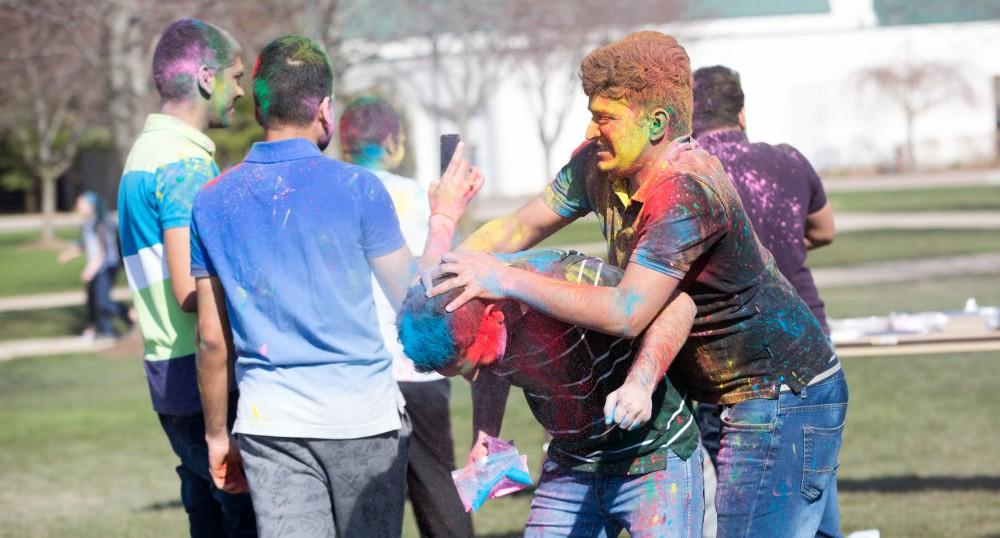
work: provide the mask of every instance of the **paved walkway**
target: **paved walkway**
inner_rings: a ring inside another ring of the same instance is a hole
[[[88,353],[106,350],[115,346],[117,342],[113,339],[86,340],[79,336],[70,336],[66,337],[54,337],[14,340],[0,342],[0,362],[22,357],[41,356],[47,356],[74,353]]]
[[[813,269],[813,274],[818,286],[824,288],[903,282],[964,274],[997,274],[1000,270],[1000,252],[969,255],[874,263]],[[0,362],[16,357],[99,351],[113,347],[114,341],[88,342],[77,336],[69,337],[0,341]],[[28,310],[70,306],[83,303],[84,293],[73,291],[0,298],[0,311]],[[571,247],[593,255],[603,255],[604,243],[592,243]],[[125,288],[116,288],[112,294],[118,300],[128,299],[129,291]]]
[[[1000,229],[1000,211],[957,211],[955,212],[891,213],[839,213],[834,216],[837,232],[879,229]]]
[[[17,215],[4,215],[0,216],[0,232],[12,232],[33,231],[41,229],[42,220],[40,214],[19,214]],[[54,224],[56,228],[64,228],[79,227],[81,223],[80,218],[72,213],[57,213],[54,217]]]
[[[823,176],[824,189],[829,192],[870,191],[881,191],[923,189],[1000,185],[1000,169],[983,169],[981,170],[962,170],[931,172],[922,172],[895,174],[859,175],[838,177],[834,176]]]
[[[0,297],[0,312],[46,309],[80,305],[85,303],[86,297],[84,291],[67,291],[63,292],[56,292],[5,297]],[[123,301],[132,298],[128,288],[120,287],[112,290],[112,298],[117,301]]]
[[[1000,253],[984,253],[968,255],[930,258],[904,261],[895,261],[861,264],[839,267],[813,268],[812,273],[819,289],[869,284],[882,284],[922,280],[938,277],[946,277],[958,275],[995,274],[1000,273]]]

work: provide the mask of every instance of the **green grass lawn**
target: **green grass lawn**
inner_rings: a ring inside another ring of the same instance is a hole
[[[890,230],[867,230],[839,233],[832,244],[809,252],[807,258],[807,265],[812,268],[898,260],[906,260],[938,256],[945,256],[992,252],[1000,252],[1000,230],[979,229],[965,230],[943,230],[939,229],[917,230]]]
[[[989,252],[1000,252],[1000,234],[995,230],[867,230],[863,231],[839,233],[833,245],[809,253],[808,263],[812,267],[820,267],[901,259]],[[0,273],[6,277],[0,281],[0,296],[80,289],[79,274],[83,266],[83,259],[79,258],[65,265],[59,265],[56,260],[57,252],[27,247],[37,236],[29,233],[0,233]],[[541,243],[539,247],[602,244],[604,240],[595,220],[590,219],[573,223]],[[603,255],[605,251],[603,245],[586,252],[593,255]],[[58,234],[67,240],[74,237],[72,230],[63,230]],[[118,286],[127,285],[123,271],[119,273]]]
[[[80,333],[86,325],[86,308],[82,306],[55,308],[37,310],[0,312],[0,341],[23,338],[33,338],[67,336]]]
[[[0,504],[0,536],[94,536],[184,536],[187,521],[179,502],[174,457],[151,408],[140,361],[135,357],[70,356],[0,362],[0,445]],[[531,496],[521,495],[490,501],[474,519],[478,534],[500,536],[521,531]],[[502,436],[514,439],[529,457],[529,467],[537,476],[541,454],[541,429],[534,422],[519,391],[512,391]],[[453,402],[457,461],[464,461],[470,439],[471,405],[466,382],[455,382]],[[405,536],[417,536],[411,515],[407,515]]]
[[[884,314],[893,311],[952,310],[961,308],[967,298],[976,297],[980,304],[1000,305],[1000,274],[995,275],[959,276],[929,281],[827,289],[819,291],[827,304],[827,312],[832,318]],[[1000,252],[1000,233],[995,230],[883,230],[842,233],[832,245],[810,253],[808,262],[811,267],[824,267],[930,256],[969,254],[981,252]],[[0,341],[18,338],[73,335],[83,329],[84,307],[66,307],[26,312],[0,312]],[[549,244],[565,244],[561,241],[575,238],[587,240],[585,234],[598,228],[593,221],[573,224],[559,233],[567,235],[550,239]],[[70,289],[78,289],[74,272],[62,281]],[[22,289],[5,280],[4,286],[16,290]],[[32,271],[22,271],[30,279],[38,279]],[[17,256],[37,254],[33,252],[16,251]],[[5,257],[0,259],[0,265],[10,264]],[[4,248],[2,241],[6,236],[0,234],[0,248]],[[60,268],[50,263],[47,269]]]
[[[184,536],[186,529],[185,515],[179,505],[174,458],[150,407],[141,365],[135,357],[68,356],[0,362],[0,485],[0,536]],[[878,527],[886,537],[986,536],[1000,534],[1000,474],[995,461],[1000,438],[994,419],[1000,412],[1000,399],[995,397],[1000,377],[1000,353],[916,357],[852,358],[844,361],[851,388],[851,404],[841,461],[840,482],[844,531]],[[473,519],[480,536],[520,536],[530,500],[527,495],[490,501]],[[528,456],[533,474],[538,472],[541,436],[519,393],[512,392],[502,436],[513,439]],[[470,400],[466,382],[458,380],[453,389],[453,424],[457,439],[456,457],[462,460],[469,442]],[[407,518],[405,536],[417,536],[411,519]]]
[[[819,290],[825,302],[828,316],[836,318],[876,315],[884,315],[890,312],[949,310],[961,309],[969,297],[975,297],[980,305],[1000,305],[1000,273],[992,275],[965,275],[925,281],[829,288]],[[84,310],[82,306],[19,312],[0,312],[0,341],[18,338],[73,335],[82,330],[84,322]]]
[[[0,280],[0,296],[6,296],[82,289],[83,284],[78,278],[84,266],[85,258],[81,256],[63,265],[57,262],[58,250],[38,248],[32,244],[38,239],[38,234],[30,232],[0,233],[0,273],[4,278]],[[59,239],[70,241],[79,239],[79,231],[60,228],[56,234]],[[128,285],[122,270],[117,281],[117,285]]]
[[[835,212],[908,212],[933,211],[994,210],[1000,210],[1000,186],[970,186],[964,187],[860,192],[837,192],[827,193]]]
[[[820,289],[820,295],[826,304],[827,317],[836,318],[883,315],[893,312],[947,311],[961,310],[967,299],[973,296],[980,305],[1000,305],[1000,273],[989,275],[965,275],[931,280]]]
[[[84,258],[80,257],[64,265],[57,264],[58,251],[28,246],[39,237],[36,233],[0,233],[0,274],[5,275],[0,281],[0,296],[59,291],[70,289],[79,289],[83,286],[78,277],[84,266]],[[78,238],[78,233],[68,230],[58,230],[57,235],[60,239],[69,240]]]
[[[86,325],[86,308],[82,306],[77,306],[24,311],[18,311],[0,312],[0,341],[15,339],[69,336],[81,333]],[[117,330],[121,333],[128,331],[127,325],[117,318],[111,321]]]
[[[1000,252],[1000,231],[987,229],[955,230],[930,229],[926,230],[867,230],[839,233],[833,244],[810,252],[807,261],[810,267],[823,267],[896,260],[904,260],[935,256],[943,256],[993,252]],[[587,254],[604,255],[603,238],[595,221],[584,221],[571,224],[556,234],[542,242],[539,246],[568,246],[590,244],[602,244]]]

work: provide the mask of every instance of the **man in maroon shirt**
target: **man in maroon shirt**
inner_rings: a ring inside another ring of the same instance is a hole
[[[806,262],[807,250],[831,244],[835,233],[833,213],[819,177],[805,157],[788,144],[772,145],[761,142],[750,143],[745,132],[744,96],[738,72],[723,66],[712,66],[696,70],[693,75],[694,104],[692,118],[693,135],[704,149],[718,158],[731,178],[759,240],[772,254],[778,269],[793,286],[825,331],[829,333],[823,303]],[[703,443],[710,457],[709,465],[715,465],[720,446],[720,406],[703,402],[698,404],[696,412]]]
[[[807,250],[831,244],[835,234],[833,212],[818,175],[805,157],[788,144],[772,145],[761,142],[750,143],[745,132],[744,97],[738,72],[723,66],[700,68],[694,72],[693,135],[704,149],[719,159],[734,183],[759,240],[773,255],[779,271],[789,280],[828,333],[824,307],[809,269],[805,264]]]

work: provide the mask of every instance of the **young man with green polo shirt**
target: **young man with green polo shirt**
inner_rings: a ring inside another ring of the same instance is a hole
[[[195,281],[190,275],[189,226],[194,195],[220,172],[214,161],[215,143],[203,132],[210,127],[226,127],[230,122],[235,100],[244,95],[239,83],[243,72],[240,46],[225,30],[199,20],[181,19],[168,26],[159,39],[153,58],[153,76],[162,100],[160,113],[150,114],[126,161],[118,198],[120,238],[126,271],[145,344],[144,361],[153,407],[180,462],[176,469],[181,481],[181,499],[188,514],[191,536],[256,536],[256,530],[249,495],[227,493],[214,487],[208,473],[207,451],[196,372],[196,326]]]
[[[515,300],[474,300],[449,314],[444,308],[459,291],[429,299],[420,284],[410,290],[399,316],[399,339],[418,368],[490,383],[501,388],[493,401],[476,400],[473,409],[473,430],[477,435],[471,459],[478,458],[482,435],[499,436],[509,385],[521,387],[534,417],[552,437],[526,526],[525,537],[570,536],[617,537],[623,528],[633,537],[700,537],[704,502],[697,427],[684,397],[664,375],[690,328],[696,310],[689,296],[680,293],[664,309],[641,340],[617,337],[559,321]],[[624,272],[598,259],[560,250],[536,250],[496,256],[504,264],[554,279],[589,286],[615,286]]]

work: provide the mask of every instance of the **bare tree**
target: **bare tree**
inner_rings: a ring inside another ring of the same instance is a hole
[[[26,10],[6,10],[1,18],[5,31],[0,37],[1,59],[5,75],[0,80],[0,92],[5,104],[0,115],[0,125],[6,135],[12,138],[21,163],[40,185],[43,222],[41,242],[50,244],[55,241],[53,219],[56,208],[56,181],[73,164],[83,136],[97,108],[98,75],[87,57],[78,53],[74,42],[79,36],[80,29],[74,23],[74,17],[61,2],[37,0]]]
[[[662,23],[680,18],[683,4],[680,0],[637,1],[632,3],[629,11],[609,16],[604,8],[606,4],[597,0],[579,0],[575,2],[539,2],[532,0],[514,0],[510,33],[519,36],[518,45],[512,55],[518,81],[526,92],[528,106],[535,120],[537,135],[543,151],[544,174],[552,174],[553,148],[563,130],[567,116],[574,102],[571,96],[580,90],[579,74],[580,61],[589,47],[609,41],[616,35],[632,30],[637,21]]]
[[[482,113],[509,63],[510,41],[502,30],[509,27],[509,8],[503,3],[472,0],[453,0],[446,2],[434,0],[417,0],[410,5],[414,18],[414,36],[425,40],[428,52],[421,62],[414,62],[396,76],[405,83],[410,84],[421,104],[434,117],[452,122],[464,136],[468,136],[471,121]],[[430,85],[423,84],[417,74],[429,73]]]
[[[526,91],[528,106],[535,120],[537,134],[543,153],[543,174],[552,174],[553,146],[562,132],[567,117],[574,102],[572,95],[580,90],[578,68],[585,42],[585,33],[565,34],[557,30],[543,28],[532,34],[525,48],[518,53],[517,70],[519,82]]]
[[[916,166],[915,143],[915,127],[918,119],[927,112],[952,101],[971,103],[975,101],[975,95],[960,66],[952,63],[929,61],[918,63],[906,61],[886,65],[867,68],[858,73],[857,82],[861,90],[873,89],[878,93],[892,101],[902,112],[905,123],[905,157],[907,165],[911,169]]]

